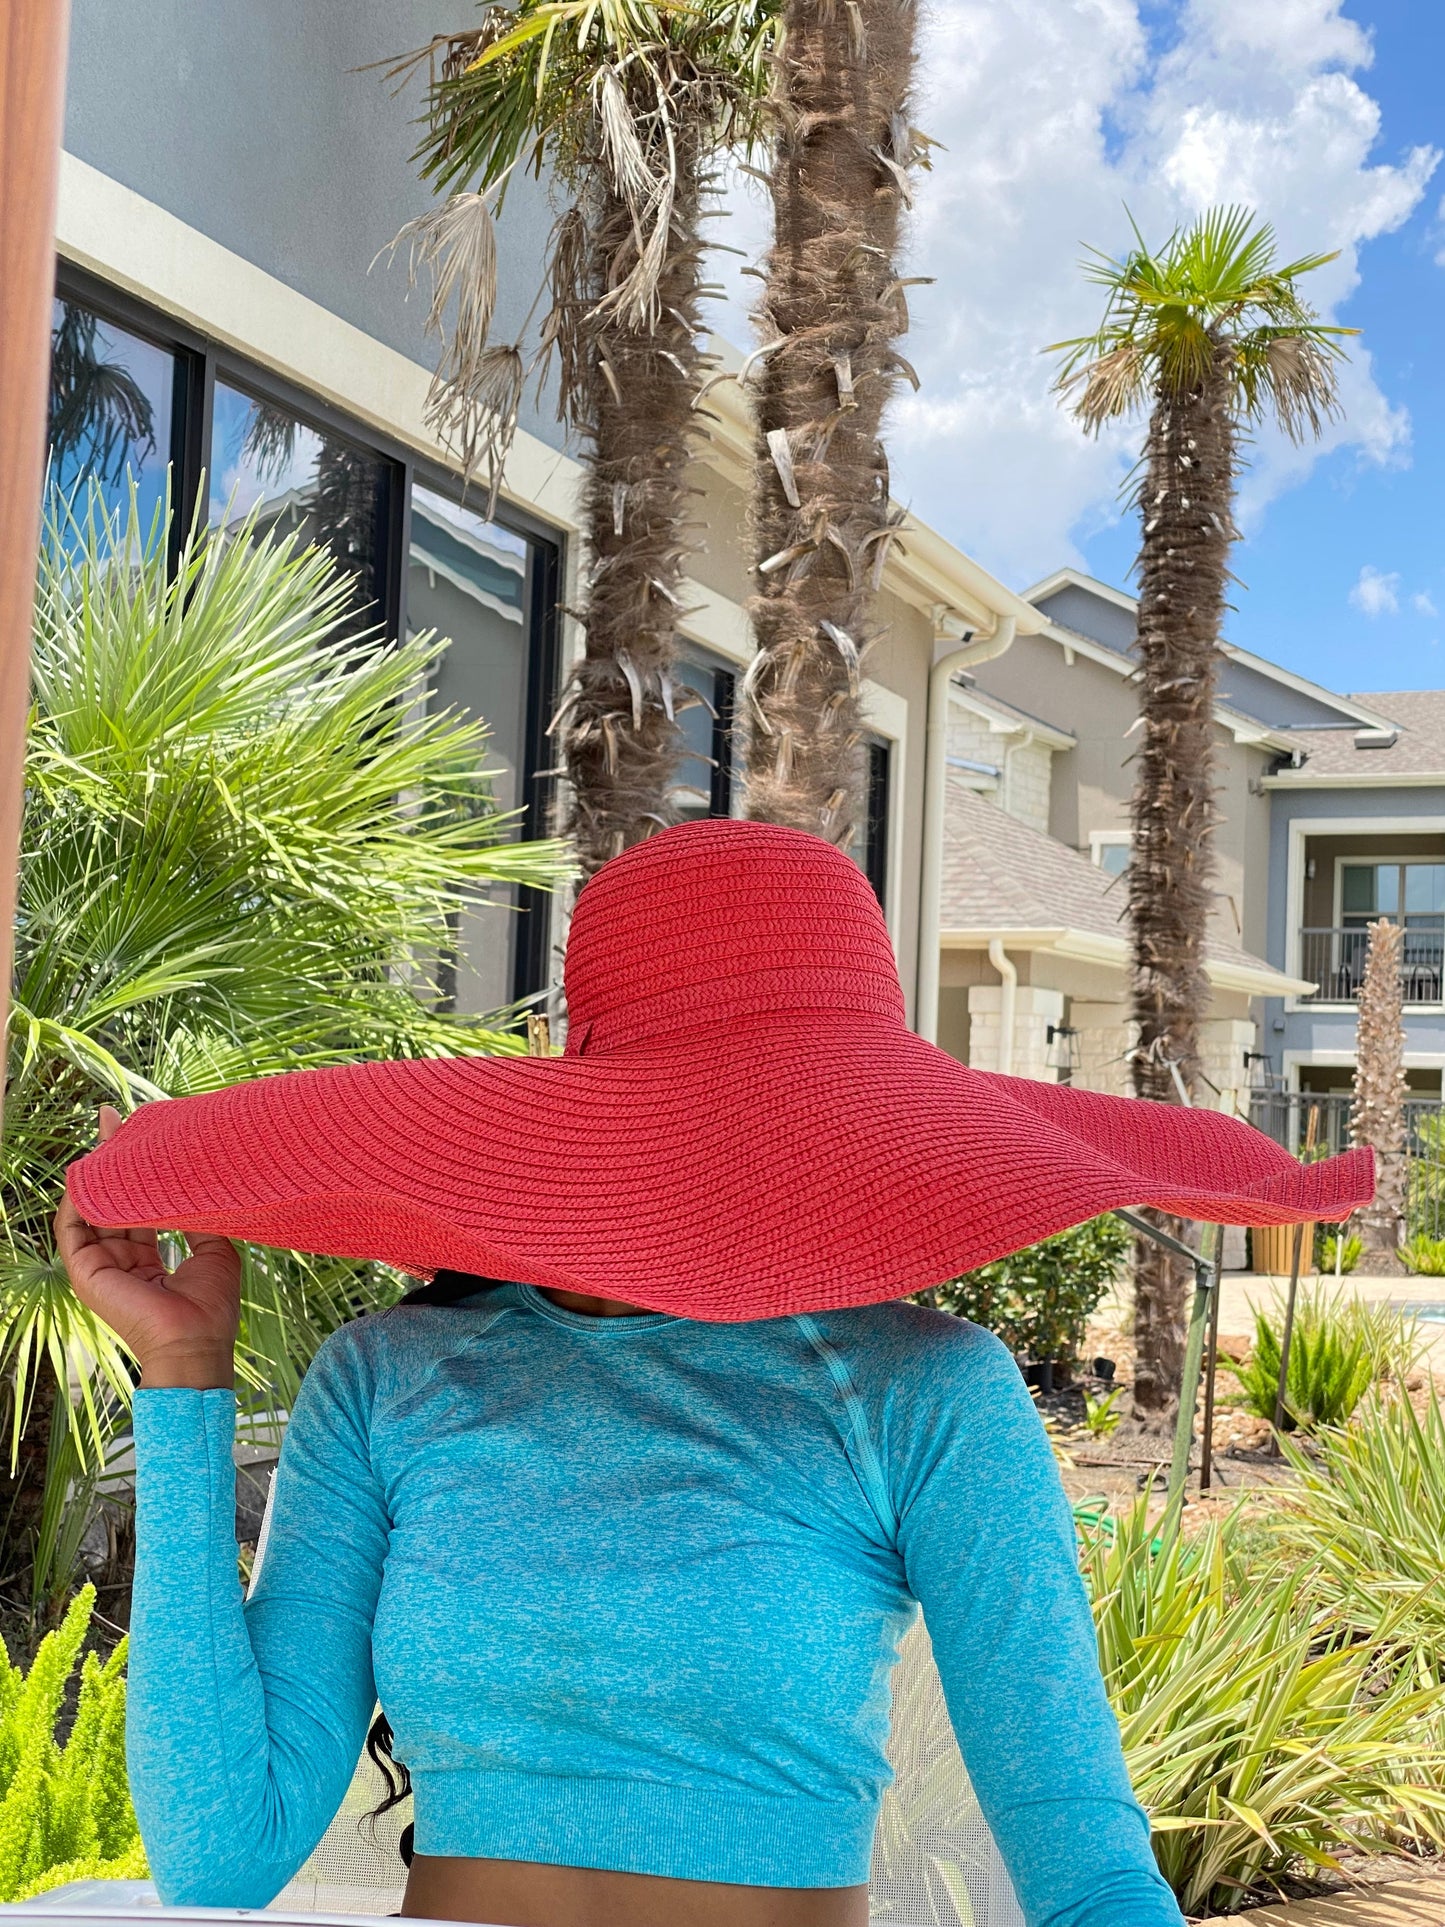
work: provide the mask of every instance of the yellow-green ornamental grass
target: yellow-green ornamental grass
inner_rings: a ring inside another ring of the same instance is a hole
[[[19,1900],[72,1880],[87,1878],[146,1878],[148,1871],[127,1784],[125,1764],[125,1641],[102,1663],[94,1652],[87,1653],[81,1668],[75,1717],[65,1744],[56,1742],[56,1726],[89,1624],[95,1595],[88,1585],[72,1601],[61,1626],[46,1636],[27,1675],[0,1661],[0,1901]]]

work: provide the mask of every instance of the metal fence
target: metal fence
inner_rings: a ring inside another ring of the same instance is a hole
[[[1368,928],[1303,928],[1300,932],[1300,973],[1317,987],[1299,1000],[1303,1003],[1349,1003],[1357,1001],[1370,945]],[[1433,926],[1418,927],[1407,923],[1403,935],[1400,971],[1402,1000],[1408,1006],[1438,1004],[1442,999],[1442,985],[1445,981],[1445,933]]]
[[[1445,1102],[1439,1099],[1408,1099],[1404,1108],[1407,1161],[1407,1235],[1423,1234],[1433,1238],[1445,1237]],[[1251,1093],[1250,1120],[1294,1155],[1303,1156],[1312,1134],[1317,1157],[1349,1148],[1352,1098],[1347,1094],[1271,1091]]]

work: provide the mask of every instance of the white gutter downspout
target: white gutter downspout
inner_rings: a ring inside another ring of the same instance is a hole
[[[940,965],[941,903],[947,778],[947,738],[950,682],[961,669],[1000,657],[1011,645],[1015,637],[1016,617],[1000,615],[990,636],[977,641],[964,640],[934,661],[928,682],[922,838],[922,863],[915,1027],[919,1035],[930,1042],[937,1042]]]
[[[997,1070],[1005,1075],[1012,1075],[1013,1067],[1016,997],[1018,978],[1017,968],[1007,955],[1001,937],[994,937],[989,940],[988,952],[989,961],[1001,977],[1000,1024]]]

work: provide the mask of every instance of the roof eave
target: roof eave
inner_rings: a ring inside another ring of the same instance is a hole
[[[1126,936],[1069,927],[997,926],[957,926],[944,929],[939,936],[942,949],[986,949],[994,939],[1019,950],[1042,951],[1077,960],[1121,968],[1128,966],[1129,948]],[[1290,975],[1264,963],[1205,956],[1204,967],[1209,980],[1217,989],[1237,991],[1250,996],[1304,996],[1318,988],[1314,983]]]

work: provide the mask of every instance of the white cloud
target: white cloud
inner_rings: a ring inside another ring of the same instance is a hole
[[[1039,349],[1096,323],[1100,298],[1077,271],[1085,242],[1116,253],[1129,245],[1125,203],[1148,236],[1159,237],[1206,205],[1240,199],[1274,222],[1285,256],[1338,247],[1340,258],[1312,278],[1314,298],[1332,315],[1358,283],[1360,243],[1400,226],[1420,204],[1439,156],[1427,149],[1379,160],[1380,108],[1356,77],[1372,58],[1368,36],[1330,0],[1175,0],[1165,45],[1145,31],[1139,0],[946,0],[926,15],[918,119],[943,145],[919,187],[910,264],[937,284],[911,291],[915,327],[906,351],[923,378],[922,392],[899,402],[890,436],[895,492],[994,571],[1019,584],[1077,557],[1073,539],[1118,515],[1118,488],[1138,447],[1137,425],[1087,442],[1050,395],[1051,364]],[[1330,426],[1323,449],[1347,448],[1372,464],[1408,460],[1409,416],[1380,390],[1368,352],[1356,345],[1341,380],[1346,419]],[[1263,433],[1240,499],[1244,526],[1320,457]],[[766,239],[762,203],[751,187],[731,197],[736,216],[719,236],[757,257]],[[758,282],[738,280],[738,262],[723,257],[732,296],[724,330],[741,339]]]
[[[1349,592],[1349,602],[1368,617],[1374,618],[1386,614],[1398,614],[1400,575],[1396,572],[1385,573],[1370,565],[1362,566],[1358,580]]]
[[[1420,615],[1433,618],[1438,614],[1436,606],[1428,592],[1418,592],[1412,596],[1412,608]]]

